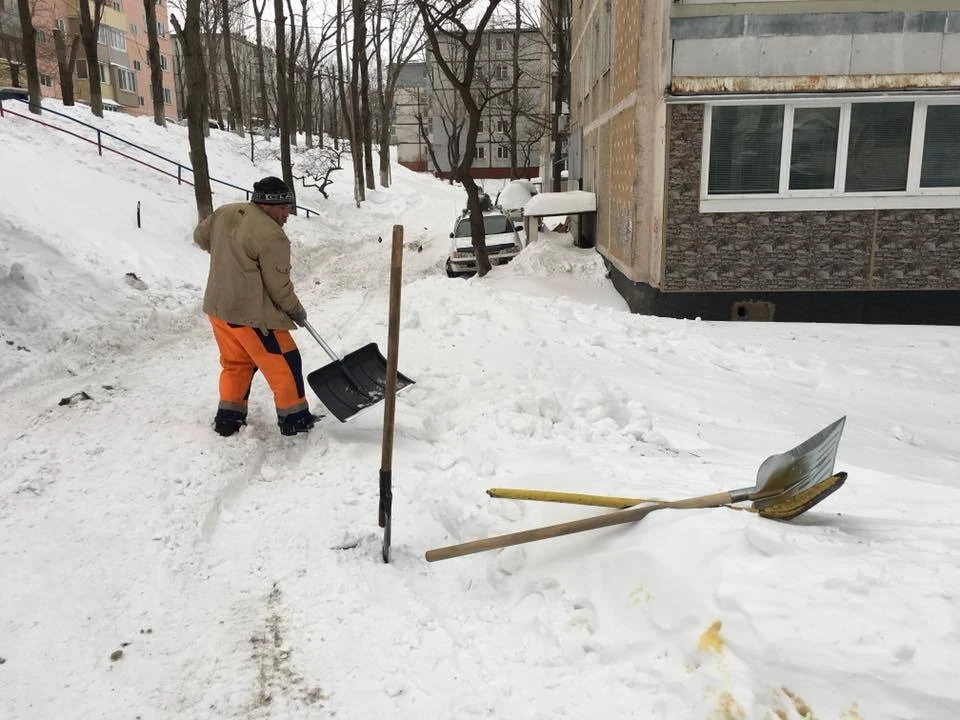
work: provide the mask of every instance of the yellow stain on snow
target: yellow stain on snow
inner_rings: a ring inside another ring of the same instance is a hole
[[[709,716],[709,720],[745,720],[746,716],[744,709],[734,698],[730,693],[725,691],[717,696],[716,704]]]
[[[850,708],[846,710],[839,716],[839,720],[864,720],[859,712],[859,708],[856,702],[853,702]]]
[[[719,633],[723,623],[719,620],[715,620],[700,636],[697,647],[702,652],[714,652],[718,654],[722,654],[724,645]]]
[[[653,598],[652,594],[642,586],[639,586],[632,591],[631,591],[628,597],[630,602],[635,605],[650,602]]]
[[[792,702],[797,713],[806,720],[816,720],[812,710],[800,696],[783,686],[781,690]]]

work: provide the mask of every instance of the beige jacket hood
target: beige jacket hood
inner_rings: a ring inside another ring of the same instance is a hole
[[[234,203],[222,206],[200,223],[193,234],[195,243],[210,253],[210,267],[203,305],[204,312],[230,323],[267,329],[294,329],[296,325],[289,316],[303,314],[303,309],[290,278],[290,242],[280,225],[253,203]]]

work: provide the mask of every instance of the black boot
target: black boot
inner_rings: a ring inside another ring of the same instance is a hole
[[[231,435],[238,431],[246,422],[246,415],[242,412],[231,410],[219,409],[215,417],[214,424],[215,431],[222,436],[226,437]]]
[[[277,422],[282,435],[289,436],[307,432],[313,428],[319,416],[315,416],[307,410],[303,410],[289,415]]]

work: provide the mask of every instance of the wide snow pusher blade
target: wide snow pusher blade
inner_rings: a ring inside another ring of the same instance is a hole
[[[362,410],[378,403],[384,399],[387,375],[387,362],[376,343],[370,343],[310,373],[307,377],[308,383],[319,399],[342,423]],[[413,380],[397,372],[397,391],[414,384]]]

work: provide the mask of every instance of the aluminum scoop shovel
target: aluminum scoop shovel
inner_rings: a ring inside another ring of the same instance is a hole
[[[841,487],[847,477],[845,472],[833,474],[835,459],[845,420],[844,416],[788,452],[768,457],[759,468],[755,486],[717,493],[710,495],[631,508],[607,514],[426,551],[426,560],[431,562],[504,547],[636,521],[657,510],[668,509],[711,508],[749,500],[760,515],[772,519],[789,520],[805,512]]]

